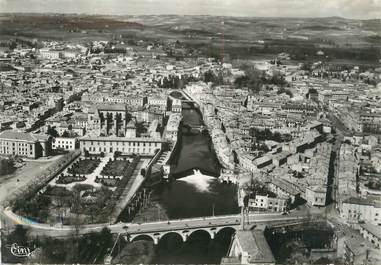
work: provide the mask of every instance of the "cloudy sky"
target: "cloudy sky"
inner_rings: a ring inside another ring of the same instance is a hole
[[[261,17],[314,17],[337,16],[349,18],[369,19],[370,18],[381,18],[381,0],[0,0],[0,12],[43,12],[66,13],[110,14],[122,15],[127,14],[131,15],[154,14],[206,15],[246,16]]]

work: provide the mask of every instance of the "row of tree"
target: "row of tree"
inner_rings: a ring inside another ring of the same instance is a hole
[[[278,132],[274,132],[274,133],[269,129],[265,129],[263,130],[255,128],[250,128],[249,132],[250,136],[256,137],[256,140],[259,141],[272,140],[277,142],[281,142],[288,141],[292,140],[292,136],[288,134],[282,134]]]

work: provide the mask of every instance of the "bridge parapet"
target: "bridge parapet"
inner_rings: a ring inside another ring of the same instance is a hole
[[[195,221],[214,220],[230,218],[240,218],[240,216],[236,214],[232,214],[230,215],[226,215],[210,216],[200,217],[186,218],[182,218],[168,220],[172,223],[180,222]],[[169,222],[167,221],[155,221],[153,222],[145,222],[144,225],[159,224],[166,224]],[[269,215],[279,216],[279,213],[270,214],[268,213],[257,213],[259,214],[254,214],[258,216],[264,215],[268,216]],[[127,225],[132,224],[138,225],[141,223],[123,223]]]

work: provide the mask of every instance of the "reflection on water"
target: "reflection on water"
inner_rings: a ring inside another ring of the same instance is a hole
[[[158,198],[158,202],[165,208],[167,214],[170,219],[179,218],[187,218],[205,216],[211,216],[213,213],[213,208],[216,215],[239,213],[237,203],[236,188],[233,184],[229,185],[220,183],[215,179],[208,177],[208,183],[199,183],[199,180],[183,181],[181,178],[170,183],[164,183],[156,188],[154,196]],[[190,177],[191,180],[194,177]]]
[[[210,173],[207,175],[219,175],[220,166],[218,160],[212,147],[212,143],[209,134],[187,134],[186,131],[188,130],[182,130],[180,150],[179,151],[175,162],[174,175],[194,168],[199,169],[204,173]],[[191,109],[183,109],[182,113],[183,115],[183,124],[189,124],[193,126],[199,126],[204,124],[202,120],[202,116],[198,111]]]
[[[211,145],[211,140],[209,136],[205,134],[197,134],[195,135],[182,135],[182,143],[176,159],[173,174],[177,176],[180,173],[193,169],[201,169],[202,172],[209,175],[219,175],[219,163],[217,159],[213,149]],[[191,170],[189,173],[190,174],[194,173]]]

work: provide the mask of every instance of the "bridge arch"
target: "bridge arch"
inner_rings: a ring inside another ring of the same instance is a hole
[[[138,241],[139,239],[142,240],[146,239],[151,240],[154,242],[156,241],[155,237],[153,235],[149,234],[138,234],[136,235],[129,235],[129,238],[128,238],[130,242]]]
[[[218,227],[215,232],[217,236],[218,233],[220,233],[225,230],[225,231],[228,230],[233,231],[234,234],[237,230],[237,228],[233,226],[228,226],[224,227]]]
[[[162,238],[170,234],[174,234],[181,238],[183,242],[186,242],[190,237],[196,233],[200,233],[208,234],[210,239],[214,239],[217,235],[220,235],[222,231],[229,230],[233,232],[233,234],[236,230],[236,227],[232,226],[224,226],[222,227],[199,228],[193,229],[187,229],[171,231],[159,232],[155,233],[139,234],[135,234],[129,235],[126,239],[130,241],[131,242],[136,241],[139,239],[145,239],[152,240],[157,245]]]
[[[235,227],[231,227],[229,226],[227,227],[221,227],[216,230],[216,231],[214,239],[218,241],[220,241],[231,240],[232,238],[236,233],[237,229]]]
[[[174,235],[179,238],[182,242],[185,242],[187,240],[187,236],[183,233],[180,232],[182,231],[167,231],[169,232],[164,232],[164,233],[160,235],[159,240],[160,241],[166,237],[168,237],[170,235]]]
[[[210,238],[210,239],[214,239],[214,235],[215,235],[213,230],[209,229],[199,228],[200,229],[195,229],[189,232],[189,234],[187,238],[191,237],[193,235],[198,232],[198,233],[203,232],[209,234]]]

